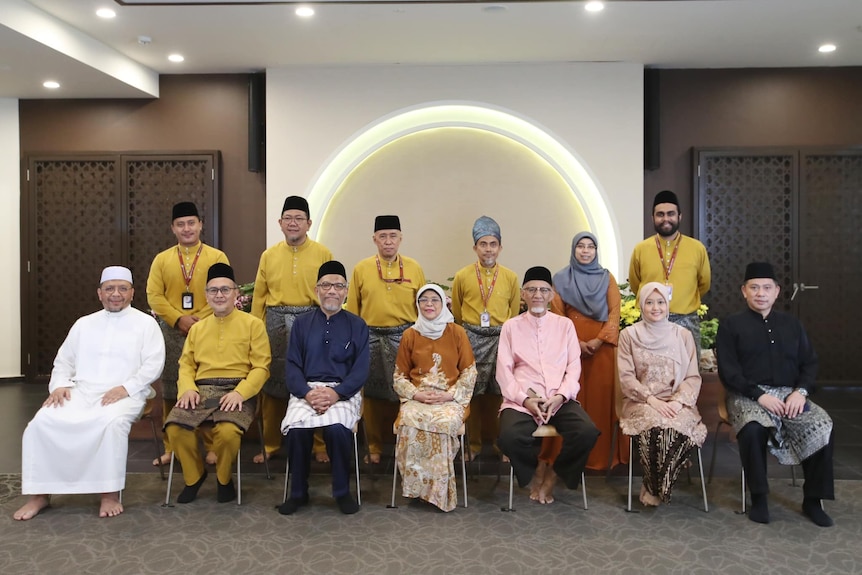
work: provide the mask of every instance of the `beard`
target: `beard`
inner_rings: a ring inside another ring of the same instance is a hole
[[[665,222],[665,223],[654,226],[656,232],[660,235],[666,237],[670,237],[676,234],[679,228],[679,222],[673,223],[669,222]],[[670,232],[665,232],[663,228],[664,224],[670,224]]]

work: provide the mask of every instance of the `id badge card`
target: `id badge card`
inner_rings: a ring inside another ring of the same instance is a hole
[[[489,312],[485,311],[480,316],[480,326],[483,327],[490,327],[490,320],[491,318]]]
[[[673,295],[673,287],[672,283],[668,282],[664,285],[666,285],[668,292],[668,302],[669,304],[672,299]]]
[[[182,296],[182,310],[190,310],[194,309],[193,293],[183,293]]]

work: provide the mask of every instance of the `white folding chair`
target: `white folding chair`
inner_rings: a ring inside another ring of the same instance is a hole
[[[360,475],[358,451],[358,439],[357,437],[359,421],[353,426],[352,430],[354,442],[354,466],[356,477],[357,504],[361,506],[361,498]],[[288,454],[285,472],[285,477],[283,499],[282,503],[287,502],[288,489],[290,473],[290,459]]]
[[[468,508],[467,487],[467,481],[465,455],[465,437],[466,431],[464,422],[462,424],[457,432],[460,443],[460,453],[464,499],[464,508]],[[396,461],[393,466],[393,478],[391,502],[386,508],[398,508],[395,503],[397,478],[398,474],[398,466]],[[396,432],[396,445],[398,436]]]

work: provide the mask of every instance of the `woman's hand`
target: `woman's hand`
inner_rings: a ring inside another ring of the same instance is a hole
[[[433,391],[417,391],[413,396],[413,400],[423,403],[431,405],[446,403],[454,400],[454,396],[451,392]]]
[[[673,419],[681,408],[681,404],[676,401],[666,402],[659,399],[654,396],[649,396],[646,403],[664,417],[669,419]]]

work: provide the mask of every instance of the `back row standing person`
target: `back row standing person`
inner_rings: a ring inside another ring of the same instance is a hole
[[[363,319],[369,327],[370,371],[364,387],[363,417],[365,421],[370,464],[380,464],[385,429],[391,430],[399,409],[399,398],[392,387],[396,356],[403,332],[415,322],[417,317],[416,299],[418,291],[426,282],[423,270],[415,260],[398,254],[402,238],[400,219],[397,215],[376,216],[372,239],[379,251],[376,255],[360,261],[354,268],[348,291],[347,310]]]
[[[650,282],[658,282],[668,287],[669,296],[669,321],[687,329],[693,334],[699,360],[701,348],[700,321],[697,312],[701,304],[701,297],[709,291],[711,282],[711,271],[706,247],[697,240],[678,231],[682,218],[676,193],[666,189],[655,196],[653,206],[653,218],[656,235],[646,239],[636,245],[631,258],[628,279],[632,293],[637,294],[641,285]]]
[[[455,274],[452,289],[452,313],[456,322],[464,326],[476,360],[477,377],[466,427],[470,443],[469,459],[473,459],[481,453],[483,441],[483,423],[493,422],[491,436],[495,438],[499,435],[498,413],[503,400],[496,378],[497,351],[502,324],[507,320],[518,315],[520,306],[520,292],[517,275],[511,270],[500,265],[497,260],[502,249],[501,230],[497,222],[490,217],[482,216],[475,221],[472,231],[474,244],[473,249],[478,257],[478,261],[464,267]]]
[[[285,238],[263,252],[256,275],[251,314],[266,322],[272,357],[269,377],[260,396],[265,452],[254,456],[254,463],[262,463],[280,449],[282,439],[281,424],[286,412],[289,396],[285,383],[285,359],[293,324],[299,315],[317,308],[316,292],[317,274],[321,265],[333,259],[331,251],[321,244],[307,237],[312,223],[307,199],[297,196],[290,196],[285,199],[278,223]],[[319,461],[326,461],[326,451],[319,434],[315,442],[315,453]]]
[[[177,383],[179,375],[179,361],[187,335],[192,325],[214,313],[206,301],[207,270],[216,263],[230,264],[225,253],[200,241],[203,224],[196,205],[192,202],[181,202],[173,205],[171,230],[178,241],[177,245],[157,254],[151,265],[146,288],[148,305],[156,313],[165,342],[165,366],[162,374],[163,424],[177,401]],[[207,463],[216,464],[216,456],[212,449],[211,433],[203,431]],[[173,451],[170,441],[165,434],[164,439],[165,454],[152,462],[154,466],[167,464]]]

